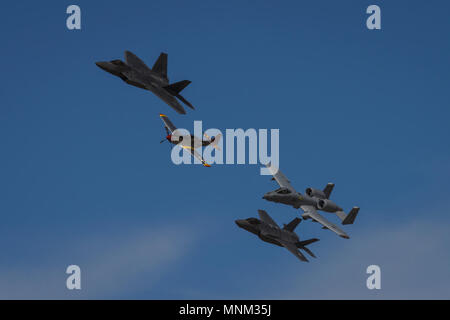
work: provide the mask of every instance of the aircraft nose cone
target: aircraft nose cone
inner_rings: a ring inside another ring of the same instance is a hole
[[[107,70],[107,64],[104,62],[96,62],[95,64],[100,68],[104,70]]]
[[[236,225],[239,227],[243,227],[244,223],[245,220],[235,220]]]

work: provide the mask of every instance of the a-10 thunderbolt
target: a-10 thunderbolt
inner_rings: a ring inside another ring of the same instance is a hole
[[[297,209],[301,208],[304,212],[301,217],[306,220],[310,219],[323,225],[323,229],[328,229],[334,232],[343,238],[349,239],[349,236],[341,229],[336,225],[330,222],[316,211],[319,210],[331,213],[335,213],[340,219],[343,225],[352,224],[354,221],[359,211],[359,207],[353,207],[347,215],[336,203],[328,199],[334,187],[334,183],[328,183],[326,187],[322,190],[311,188],[306,188],[306,194],[302,194],[296,191],[281,171],[269,165],[266,165],[281,188],[268,192],[263,196],[263,199],[274,202],[281,203],[292,206]]]
[[[164,124],[164,127],[166,131],[166,138],[159,143],[163,143],[166,140],[173,144],[178,145],[182,148],[187,150],[205,166],[210,168],[210,165],[203,159],[202,155],[195,150],[196,149],[202,147],[206,147],[210,145],[215,148],[219,150],[218,144],[222,136],[223,135],[219,134],[212,138],[208,136],[204,133],[203,135],[206,140],[197,137],[193,135],[184,135],[180,134],[175,126],[167,116],[163,114],[160,114],[160,117]]]
[[[274,220],[270,217],[266,211],[262,210],[258,210],[260,220],[256,218],[251,218],[240,220],[236,220],[235,223],[240,227],[258,236],[263,241],[284,247],[287,249],[302,261],[309,262],[306,258],[299,250],[299,249],[303,250],[313,257],[317,257],[305,246],[320,240],[315,238],[307,240],[301,241],[298,236],[294,231],[294,230],[301,221],[301,218],[296,218],[282,228],[280,228]]]
[[[192,82],[188,80],[185,80],[170,84],[167,75],[167,63],[168,55],[162,52],[159,57],[151,69],[140,59],[135,55],[129,51],[125,51],[125,62],[117,59],[107,62],[96,62],[96,65],[102,69],[120,78],[127,83],[136,87],[151,91],[179,113],[186,114],[185,110],[176,98],[177,98],[189,107],[194,109],[191,103],[186,100],[180,93],[183,89]]]

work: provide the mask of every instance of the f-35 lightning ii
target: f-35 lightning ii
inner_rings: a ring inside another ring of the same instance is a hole
[[[186,114],[186,112],[182,106],[177,100],[177,98],[189,107],[194,109],[191,103],[186,100],[180,93],[183,89],[192,82],[188,80],[185,80],[170,84],[167,75],[167,63],[168,55],[162,52],[159,57],[151,69],[140,59],[135,55],[129,51],[125,51],[125,62],[118,60],[114,60],[107,62],[96,62],[96,65],[102,69],[120,78],[127,83],[136,87],[151,91],[179,113]]]
[[[281,203],[292,206],[297,209],[301,208],[304,212],[301,217],[306,220],[310,219],[323,225],[323,229],[328,229],[334,232],[343,238],[349,239],[349,236],[337,226],[327,220],[316,211],[320,210],[331,213],[335,213],[340,219],[344,225],[353,223],[359,211],[359,207],[353,207],[348,215],[339,206],[329,199],[331,193],[334,187],[334,183],[328,183],[326,187],[322,190],[311,188],[306,188],[306,194],[302,194],[296,191],[281,171],[269,165],[267,165],[273,176],[273,178],[279,184],[280,188],[267,193],[263,197],[263,199],[274,202]]]
[[[274,244],[278,246],[284,247],[302,261],[309,262],[306,258],[299,250],[299,249],[303,250],[316,259],[316,256],[305,246],[320,240],[315,238],[307,240],[301,241],[298,236],[294,231],[294,230],[301,221],[301,218],[296,218],[282,228],[280,228],[277,224],[269,215],[265,210],[258,210],[260,220],[256,218],[250,218],[243,220],[236,220],[235,223],[240,227],[258,236],[263,241]]]

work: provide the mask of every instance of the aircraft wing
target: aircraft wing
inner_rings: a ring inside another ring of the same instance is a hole
[[[309,262],[306,258],[298,249],[294,244],[277,239],[277,241],[281,244],[288,250],[293,254],[300,260],[305,262]]]
[[[278,227],[277,223],[270,217],[266,211],[262,210],[258,210],[258,214],[259,214],[261,220],[266,223],[269,224],[274,225],[272,226]]]
[[[163,114],[160,114],[160,116],[162,120],[164,123],[165,127],[169,129],[172,134],[177,128],[175,126],[167,116]]]
[[[127,65],[138,70],[143,73],[151,73],[151,69],[139,58],[136,55],[129,51],[125,51],[125,58]]]
[[[349,239],[349,236],[342,230],[339,227],[325,219],[324,217],[320,215],[314,207],[309,205],[302,205],[301,207],[304,212],[304,217],[306,214],[306,216],[319,223],[325,228],[330,230],[334,232],[343,238]]]
[[[267,167],[273,176],[274,179],[276,180],[280,187],[289,189],[290,190],[294,192],[296,192],[294,188],[291,186],[290,182],[284,174],[279,169],[277,170],[270,165],[268,163]]]
[[[189,146],[184,146],[180,144],[180,146],[184,149],[185,149],[189,150],[192,155],[199,160],[200,160],[205,167],[211,167],[203,158],[196,150]]]

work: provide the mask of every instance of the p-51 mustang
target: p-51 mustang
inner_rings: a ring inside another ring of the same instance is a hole
[[[301,218],[296,218],[282,228],[280,228],[274,220],[270,217],[266,211],[262,210],[258,210],[260,220],[256,218],[250,218],[243,220],[236,220],[235,223],[240,227],[258,236],[261,240],[286,248],[299,259],[302,261],[308,262],[305,256],[301,253],[299,249],[303,250],[313,257],[317,257],[305,246],[320,240],[315,238],[307,240],[301,241],[298,236],[294,231],[294,230],[301,221]]]
[[[207,167],[211,167],[195,149],[201,147],[205,147],[210,145],[215,148],[219,150],[218,144],[221,138],[221,134],[211,138],[204,134],[205,140],[201,138],[196,137],[192,135],[180,135],[177,131],[177,129],[167,116],[163,114],[160,114],[160,117],[164,123],[164,127],[166,131],[167,137],[160,142],[161,144],[166,140],[173,144],[178,145],[184,149],[189,150],[192,155],[199,160],[200,160],[203,165]]]
[[[304,212],[301,217],[306,220],[310,219],[323,225],[323,229],[328,229],[339,235],[340,237],[348,239],[349,237],[346,233],[337,226],[327,220],[316,211],[320,210],[331,213],[335,213],[340,219],[344,225],[353,223],[359,211],[359,207],[353,207],[347,215],[339,206],[329,199],[331,193],[334,187],[334,183],[328,183],[326,187],[322,190],[311,188],[306,188],[306,194],[303,195],[295,190],[291,185],[289,180],[284,175],[281,171],[274,168],[269,165],[267,166],[280,187],[279,189],[266,193],[262,198],[270,201],[290,205],[297,209],[301,208]]]

